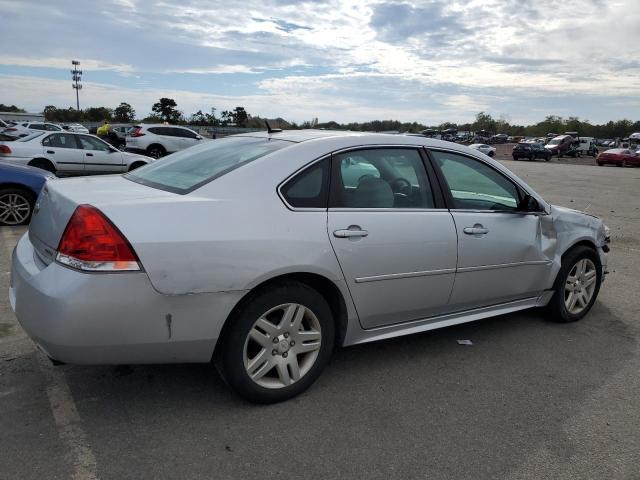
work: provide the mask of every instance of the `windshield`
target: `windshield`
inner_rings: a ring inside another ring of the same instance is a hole
[[[556,145],[560,144],[561,140],[559,139],[553,139],[547,144],[550,145]]]
[[[44,135],[44,132],[36,132],[20,138],[15,141],[22,142],[24,142],[29,141],[33,139],[41,136]]]
[[[290,142],[267,138],[243,137],[229,137],[205,143],[173,154],[125,175],[129,180],[156,188],[182,194],[188,193],[213,180],[237,168],[261,157],[290,145]]]

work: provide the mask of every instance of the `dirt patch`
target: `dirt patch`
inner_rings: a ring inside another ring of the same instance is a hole
[[[4,323],[0,323],[0,338],[9,336],[13,334],[13,325],[11,324]]]

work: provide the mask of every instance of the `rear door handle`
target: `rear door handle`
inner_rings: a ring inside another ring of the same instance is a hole
[[[86,153],[86,156],[93,156],[93,154],[91,153]]]
[[[333,235],[338,238],[347,238],[360,237],[364,237],[368,236],[368,231],[360,229],[344,229],[342,230],[337,230],[333,232]]]
[[[51,150],[47,150],[46,153],[51,154],[55,154],[55,151]]]
[[[480,224],[476,224],[472,227],[465,227],[463,230],[464,233],[468,235],[484,235],[488,233],[489,231],[488,229],[484,227]]]

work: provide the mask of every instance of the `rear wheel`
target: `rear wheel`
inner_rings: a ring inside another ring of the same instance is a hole
[[[29,163],[29,166],[31,166],[45,170],[54,174],[56,173],[56,171],[55,167],[49,160],[40,158],[36,158]]]
[[[567,253],[563,260],[554,288],[555,292],[548,306],[553,320],[560,322],[571,322],[579,320],[585,316],[595,303],[600,287],[602,275],[602,269],[597,252],[591,248],[584,246],[578,246]]]
[[[166,151],[164,147],[160,145],[157,145],[153,144],[155,145],[150,145],[147,149],[147,155],[153,158],[157,159],[162,157],[166,155]]]
[[[222,353],[220,365],[223,376],[234,390],[247,400],[258,403],[273,403],[289,399],[303,392],[317,379],[331,356],[334,343],[334,324],[330,308],[324,298],[315,290],[304,284],[296,282],[284,282],[259,292],[250,298],[234,318],[228,319],[232,323],[223,338]]]
[[[30,192],[20,189],[10,188],[8,189],[0,189],[0,225],[9,226],[23,225],[28,223],[32,213],[34,202],[34,196]]]

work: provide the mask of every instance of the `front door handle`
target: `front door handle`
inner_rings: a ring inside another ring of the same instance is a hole
[[[465,227],[463,230],[464,233],[468,235],[484,235],[488,233],[490,231],[486,228],[482,226],[484,225],[478,224],[476,224],[472,227]]]
[[[86,156],[93,156],[93,154],[91,153],[86,153]]]
[[[338,238],[345,238],[364,237],[368,236],[368,230],[363,230],[359,228],[350,228],[348,229],[337,230],[333,232],[333,235]]]
[[[51,150],[47,150],[46,153],[51,154],[55,154],[55,151]]]

